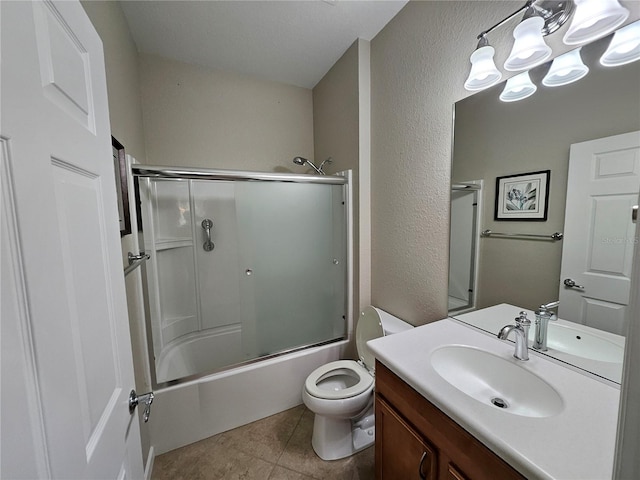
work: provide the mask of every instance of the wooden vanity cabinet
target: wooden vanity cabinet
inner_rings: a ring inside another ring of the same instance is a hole
[[[376,480],[403,480],[407,479],[450,480],[505,480],[525,478],[382,364],[376,361],[376,389],[375,412],[376,431],[375,452],[375,464]]]

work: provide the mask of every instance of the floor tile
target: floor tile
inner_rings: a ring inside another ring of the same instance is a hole
[[[238,450],[234,447],[224,446],[218,443],[215,447],[199,458],[190,473],[190,480],[267,480],[276,465]]]
[[[374,447],[369,448],[349,458],[333,461],[323,461],[314,452],[311,443],[314,414],[301,405],[294,408],[236,429],[203,440],[156,457],[152,476],[152,480],[374,480]]]
[[[283,452],[305,410],[305,406],[301,405],[280,413],[224,433],[220,434],[219,445],[227,447],[233,447],[243,452],[264,460],[276,463]]]
[[[312,477],[308,476],[301,473],[290,470],[280,466],[276,466],[272,472],[268,480],[316,480]]]
[[[305,410],[301,420],[279,461],[277,464],[312,477],[316,479],[345,480],[352,480],[359,465],[364,474],[364,465],[372,447],[351,457],[333,461],[325,461],[319,458],[313,450],[311,443],[314,415],[311,411]],[[361,480],[366,477],[355,477]]]
[[[373,445],[354,456],[354,463],[352,480],[374,480],[375,476],[375,449]]]
[[[152,480],[175,480],[190,479],[192,471],[199,458],[207,452],[215,449],[215,445],[218,441],[218,437],[214,436],[192,444],[179,448],[158,456],[154,460],[154,465],[152,473]]]

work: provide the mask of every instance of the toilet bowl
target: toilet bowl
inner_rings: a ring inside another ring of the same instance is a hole
[[[369,306],[361,314],[356,327],[356,344],[359,360],[341,360],[328,363],[315,369],[307,378],[303,387],[302,397],[304,403],[315,415],[312,439],[312,445],[317,455],[324,460],[334,460],[349,456],[369,446],[374,442],[375,430],[373,403],[375,358],[365,343],[372,339],[410,329],[412,326],[382,310]]]

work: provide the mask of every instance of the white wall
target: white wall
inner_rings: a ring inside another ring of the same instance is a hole
[[[301,172],[292,162],[294,155],[313,158],[313,107],[311,90],[274,82],[259,80],[249,76],[212,70],[152,55],[140,54],[141,89],[146,147],[148,163],[155,165],[172,165],[243,170]]]

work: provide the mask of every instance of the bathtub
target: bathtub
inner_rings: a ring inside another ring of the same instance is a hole
[[[307,376],[316,368],[326,363],[343,358],[349,341],[342,341],[302,350],[246,365],[155,391],[155,398],[149,423],[150,442],[155,456],[163,453],[291,408],[302,403],[302,387]],[[175,351],[174,359],[179,358],[179,350]]]
[[[238,352],[242,352],[242,339],[240,326],[236,325],[217,329],[209,332],[199,332],[194,335],[188,335],[170,343],[162,352],[158,359],[156,366],[156,377],[159,384],[182,378],[186,378],[195,374],[214,370],[237,363],[241,363],[246,359]],[[216,357],[212,358],[211,352],[215,352]]]

